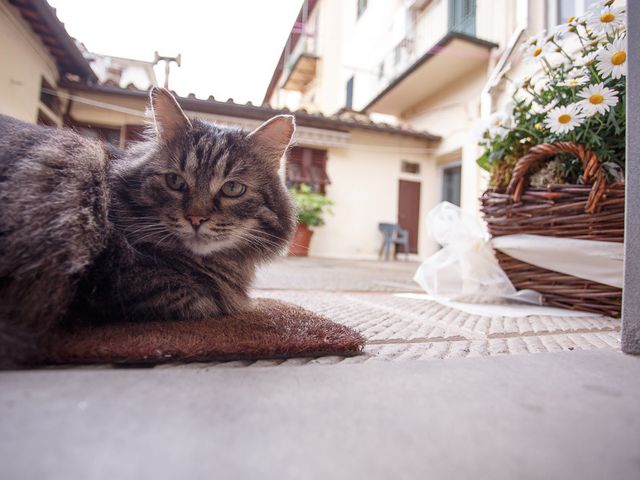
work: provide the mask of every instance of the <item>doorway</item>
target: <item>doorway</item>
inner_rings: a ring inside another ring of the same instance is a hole
[[[461,200],[461,165],[458,164],[451,166],[443,168],[442,183],[442,200],[447,201],[455,205],[460,206]]]
[[[413,181],[399,180],[399,187],[398,212],[398,224],[409,232],[409,253],[418,253],[418,238],[419,226],[420,204],[420,195],[421,183]]]

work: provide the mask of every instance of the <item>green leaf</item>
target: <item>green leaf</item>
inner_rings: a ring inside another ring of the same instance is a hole
[[[324,214],[331,213],[331,207],[334,203],[323,195],[319,193],[314,192],[312,188],[306,184],[302,184],[297,188],[290,189],[290,193],[296,206],[298,223],[310,226],[320,226],[324,225]]]
[[[485,151],[476,161],[477,165],[481,168],[486,171],[490,171],[491,167],[491,163],[489,159],[489,151]]]

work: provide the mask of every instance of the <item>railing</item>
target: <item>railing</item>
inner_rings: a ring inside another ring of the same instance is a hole
[[[404,38],[390,51],[385,54],[378,66],[378,74],[379,90],[383,89],[401,75],[444,36],[447,32],[459,32],[474,36],[476,29],[476,0],[450,0],[441,4],[441,8],[427,13],[411,27],[406,30],[412,32]]]
[[[303,54],[317,55],[317,42],[315,34],[303,34],[299,39],[294,49],[285,59],[285,65],[284,78],[287,78],[295,65],[299,57]]]

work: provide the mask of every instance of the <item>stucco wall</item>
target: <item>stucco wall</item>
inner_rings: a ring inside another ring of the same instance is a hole
[[[376,258],[382,240],[377,226],[379,222],[397,223],[398,205],[398,183],[401,179],[421,182],[420,229],[417,247],[421,258],[434,251],[435,245],[429,241],[424,223],[424,216],[439,200],[441,194],[439,168],[426,141],[417,140],[390,134],[352,130],[349,135],[349,145],[342,148],[328,147],[327,171],[332,183],[327,188],[327,195],[335,204],[332,215],[327,216],[325,226],[317,228],[313,239],[310,253],[315,256],[357,258]],[[112,111],[76,101],[72,105],[71,113],[75,120],[102,126],[122,126],[128,123],[140,123],[142,119],[131,112]],[[122,108],[142,111],[146,101],[142,98],[129,98],[81,92],[77,96],[95,102],[102,102]],[[420,163],[421,168],[420,175],[401,173],[401,160]],[[320,148],[325,147],[300,140],[298,145]],[[195,114],[200,117],[220,121],[212,116]]]
[[[52,86],[57,84],[57,69],[52,59],[38,37],[33,34],[30,28],[19,15],[16,9],[3,0],[0,0],[0,112],[33,123],[37,120],[41,82],[43,76]]]
[[[475,163],[480,151],[471,137],[471,132],[479,117],[480,103],[480,94],[487,78],[487,67],[482,66],[465,77],[460,79],[438,93],[405,113],[405,120],[417,129],[424,129],[441,136],[443,140],[438,147],[436,155],[441,165],[450,162],[462,161],[461,203],[463,208],[474,212],[478,207],[478,198],[486,186],[485,178]]]
[[[327,171],[332,183],[327,188],[327,196],[334,202],[333,215],[327,216],[325,225],[316,229],[309,254],[316,256],[360,258],[377,258],[382,238],[378,230],[378,222],[396,223],[398,212],[398,186],[401,179],[421,182],[420,229],[418,241],[419,256],[424,257],[435,248],[428,238],[424,222],[426,213],[437,203],[440,194],[437,182],[437,167],[424,142],[383,134],[373,134],[355,131],[351,137],[351,145],[347,148],[331,148],[328,153]],[[401,173],[401,160],[417,161],[421,167],[420,175]]]

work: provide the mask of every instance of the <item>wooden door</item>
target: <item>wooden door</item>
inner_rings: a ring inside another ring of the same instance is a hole
[[[419,182],[400,180],[399,185],[398,216],[398,224],[403,228],[409,230],[409,239],[410,253],[418,253],[417,245],[418,245],[419,220],[420,212],[420,191],[421,185]]]

